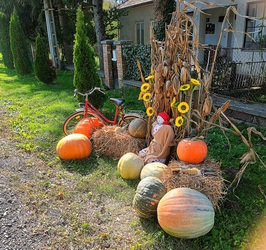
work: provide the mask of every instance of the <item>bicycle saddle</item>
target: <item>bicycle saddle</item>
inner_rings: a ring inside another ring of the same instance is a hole
[[[124,103],[125,99],[121,98],[110,98],[110,102],[114,104],[115,105],[116,105],[120,106]]]

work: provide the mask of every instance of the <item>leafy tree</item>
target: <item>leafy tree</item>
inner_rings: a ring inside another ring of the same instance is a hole
[[[175,6],[176,2],[175,0],[154,0],[154,13],[155,21],[154,34],[157,40],[163,41],[165,38],[165,29],[166,25],[170,23],[172,16],[172,12],[176,11],[175,10],[176,4]]]
[[[73,85],[81,92],[85,92],[94,87],[101,87],[103,86],[100,78],[98,74],[97,66],[95,60],[95,54],[92,46],[89,42],[89,40],[86,34],[86,30],[84,20],[84,14],[81,8],[82,7],[78,7],[77,12],[76,31],[74,45],[74,69],[75,67],[74,76],[74,80]],[[104,100],[104,95],[96,91],[90,98],[96,107],[100,107]],[[78,96],[79,101],[83,101],[82,97]]]
[[[53,65],[53,63],[51,59],[50,58],[49,60],[48,49],[46,45],[42,39],[40,35],[39,34],[36,38],[36,48],[35,53],[34,68],[35,76],[41,81],[48,84],[53,83],[56,78],[56,69]]]
[[[7,16],[2,12],[0,12],[0,46],[3,59],[3,62],[6,67],[10,69],[14,69],[14,66],[12,54],[10,46],[9,27],[9,20]]]
[[[17,73],[17,74],[22,75],[28,74],[32,72],[32,62],[30,57],[29,48],[29,47],[26,41],[26,38],[20,25],[19,18],[15,9],[14,10],[10,19],[10,30],[9,28],[10,35],[10,39],[11,49],[13,57],[15,69]]]

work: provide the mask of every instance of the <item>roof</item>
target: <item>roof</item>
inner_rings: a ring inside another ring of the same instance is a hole
[[[153,0],[129,0],[119,5],[119,9],[120,9],[131,7],[135,7],[141,5],[149,4],[153,3]]]

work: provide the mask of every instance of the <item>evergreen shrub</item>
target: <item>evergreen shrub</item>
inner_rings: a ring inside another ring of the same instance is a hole
[[[27,42],[26,36],[24,34],[22,28],[20,24],[19,17],[15,9],[14,10],[10,19],[9,32],[11,49],[13,57],[15,69],[18,75],[24,75],[28,74],[32,72],[32,61],[30,56],[30,52],[29,45]]]
[[[13,57],[12,54],[10,46],[9,27],[9,20],[7,16],[2,12],[0,12],[0,52],[1,50],[4,65],[9,69],[14,69]]]
[[[103,88],[103,84],[98,74],[97,64],[95,60],[95,53],[93,47],[90,43],[88,37],[86,33],[86,29],[84,19],[84,14],[81,9],[81,6],[77,10],[76,31],[74,45],[74,75],[73,84],[80,92],[84,93],[94,87],[99,87]],[[106,98],[105,95],[97,91],[95,91],[90,97],[91,102],[98,108],[102,106],[103,103]],[[83,101],[83,97],[77,95],[78,101]]]
[[[48,84],[53,83],[56,78],[56,67],[53,66],[53,63],[51,59],[49,59],[48,49],[46,45],[39,34],[38,34],[36,38],[36,42],[35,47],[36,45],[34,64],[34,68],[35,76],[41,81]]]

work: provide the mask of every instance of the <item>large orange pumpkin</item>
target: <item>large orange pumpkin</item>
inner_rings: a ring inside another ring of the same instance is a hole
[[[80,159],[88,157],[91,154],[92,150],[92,145],[90,140],[85,135],[81,134],[70,134],[61,139],[58,143],[56,147],[56,150],[59,157],[64,160]]]
[[[212,228],[214,224],[214,220],[215,214],[213,206],[210,200],[203,194],[193,189],[187,188],[175,188],[166,193],[163,197],[159,202],[157,209],[157,215],[158,221],[163,230],[170,235],[175,237],[180,238],[190,239],[199,237],[204,235],[208,233]]]
[[[207,147],[206,143],[202,140],[194,140],[187,138],[180,141],[177,146],[177,155],[180,160],[186,162],[196,164],[202,162],[207,155],[208,150]]]
[[[86,117],[88,118],[84,118],[80,121],[78,123],[75,127],[74,129],[74,133],[78,133],[86,135],[89,138],[91,138],[93,132],[97,129],[103,126],[103,124],[98,118],[92,117]]]

